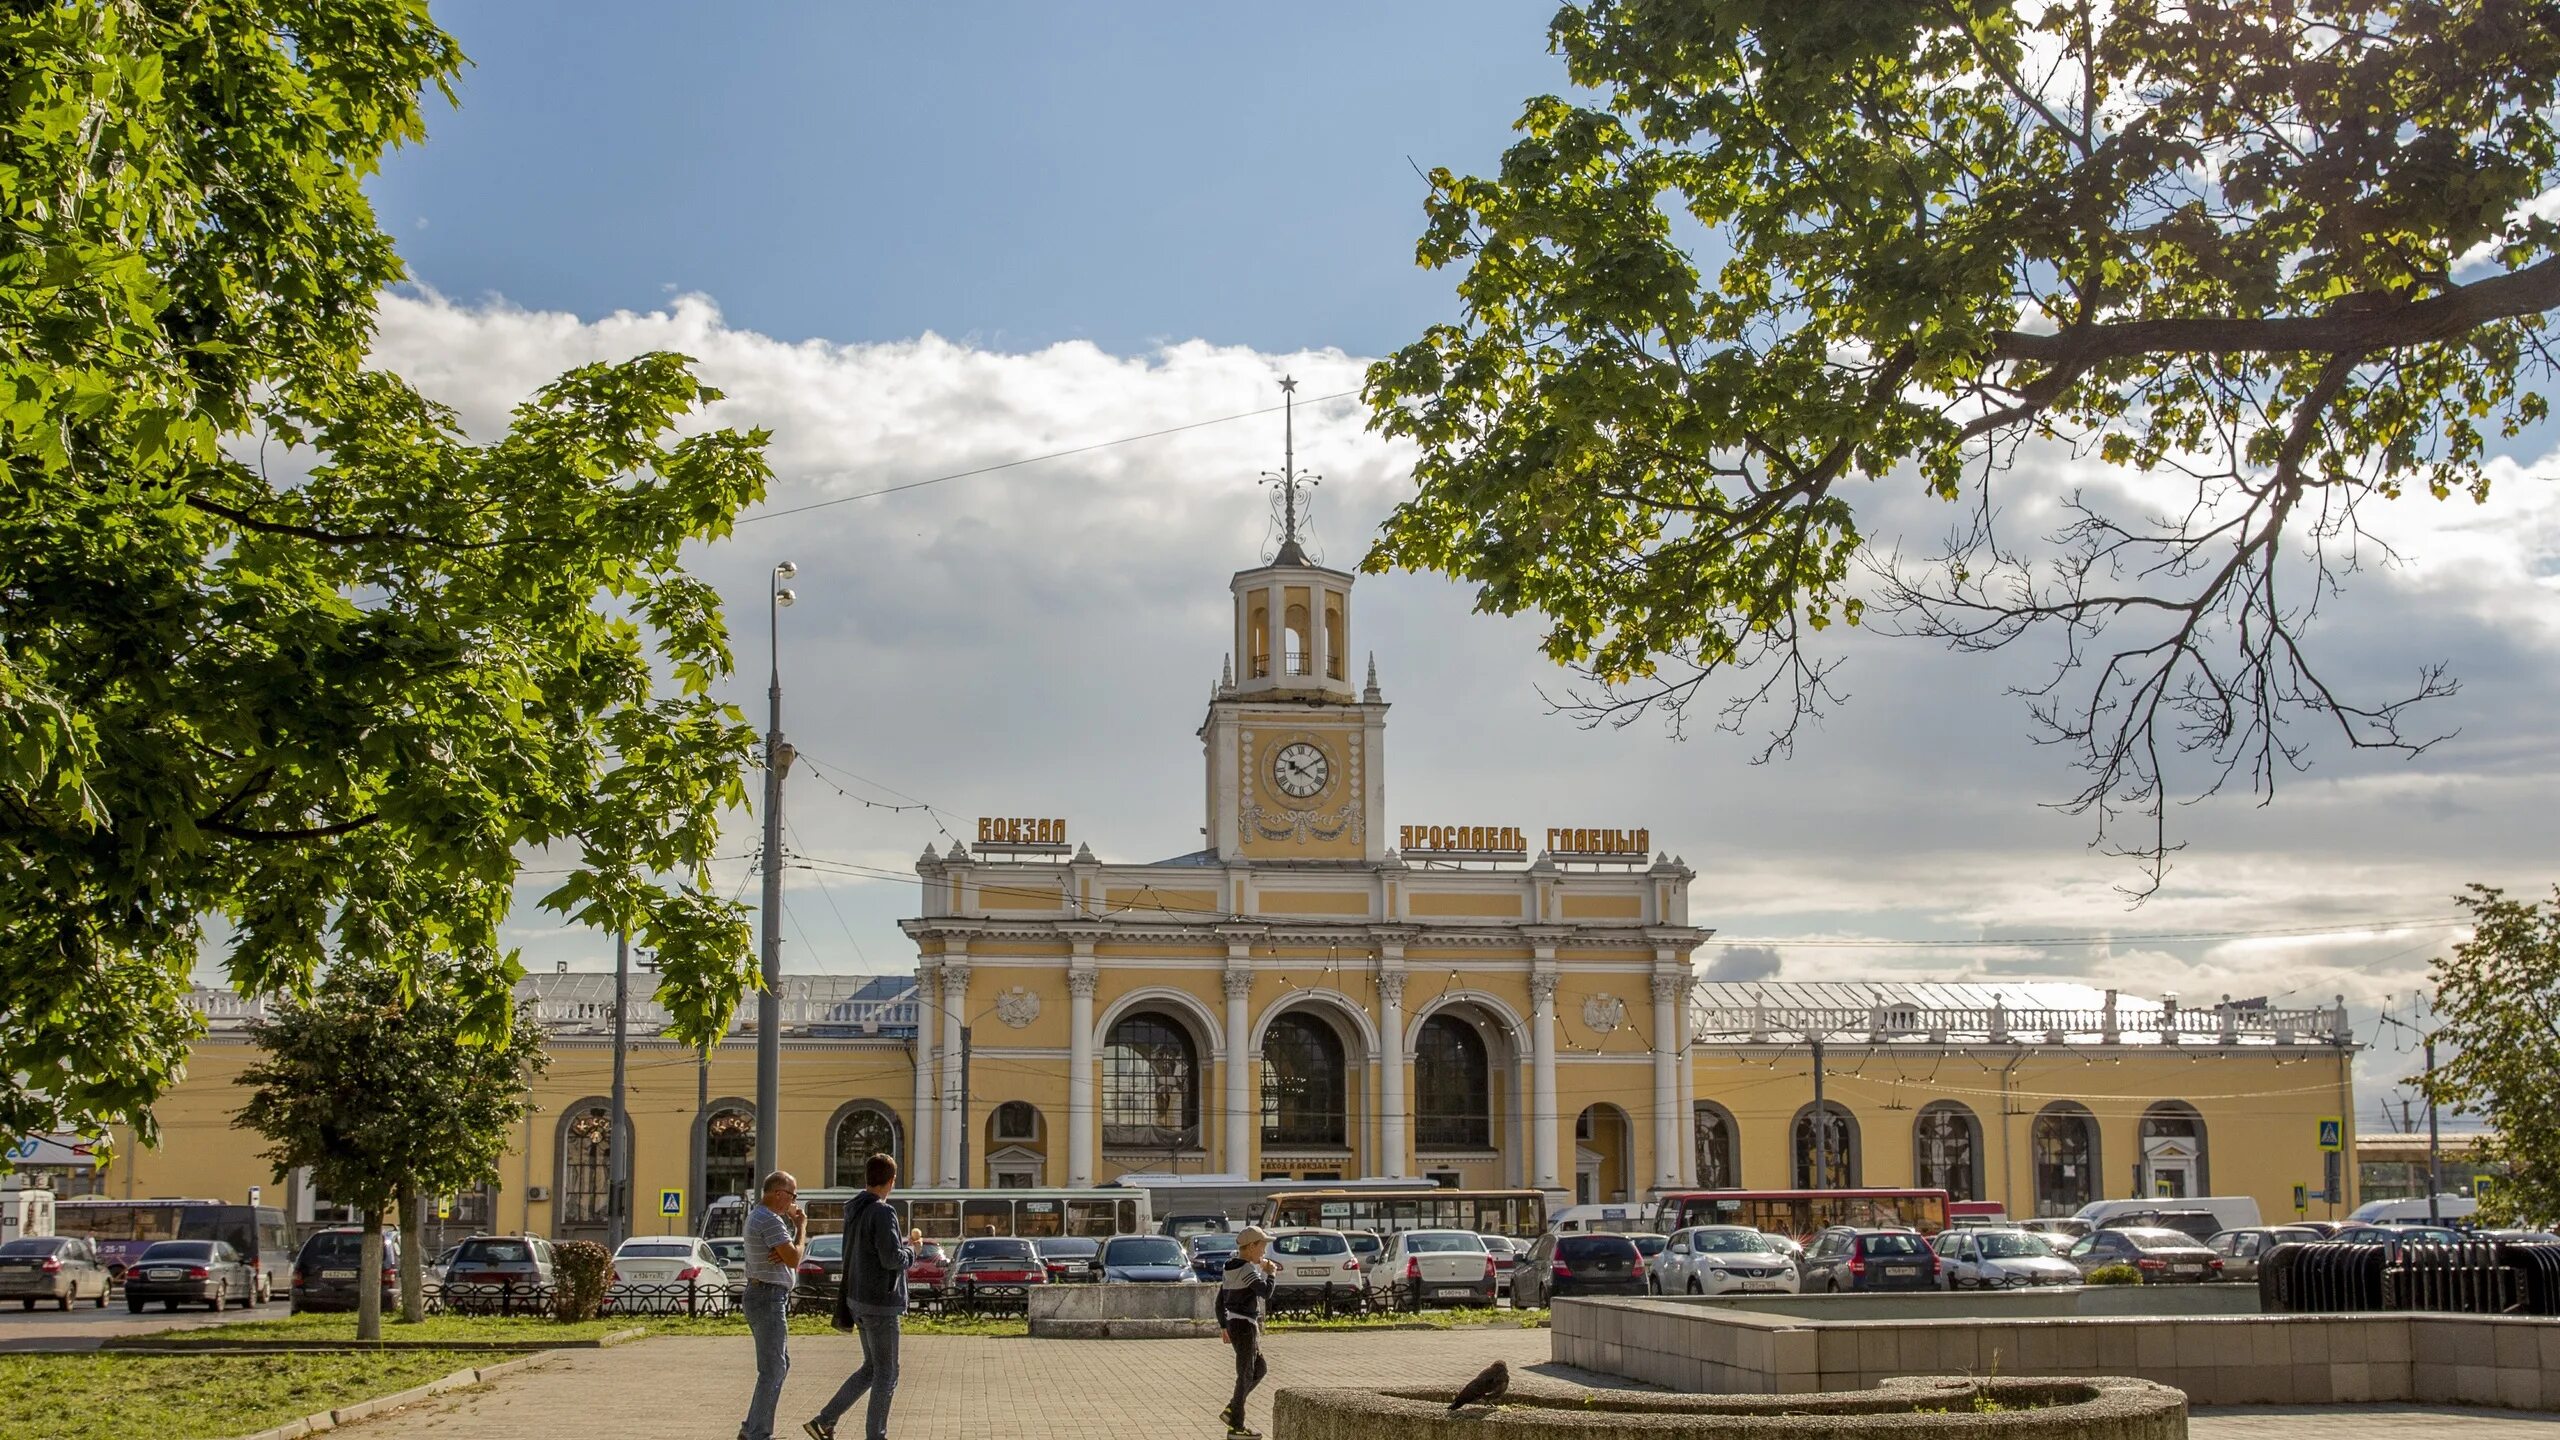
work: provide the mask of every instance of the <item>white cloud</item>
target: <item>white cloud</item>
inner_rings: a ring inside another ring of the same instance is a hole
[[[2539,889],[2560,862],[2548,817],[2560,804],[2560,748],[2544,719],[2560,696],[2549,647],[2560,518],[2543,465],[2518,467],[2487,507],[2405,500],[2374,520],[2412,553],[2408,568],[2361,575],[2319,633],[2345,662],[2394,679],[2420,656],[2454,658],[2467,689],[2445,712],[2462,736],[2415,762],[2355,755],[2331,746],[2266,809],[2233,795],[2179,812],[2188,847],[2162,896],[2130,915],[2113,888],[2134,878],[2123,863],[2087,851],[2087,822],[2042,807],[2077,786],[2058,754],[2032,746],[2022,705],[2002,687],[2039,674],[2026,656],[1969,659],[1867,633],[1842,637],[1851,703],[1804,736],[1794,760],[1753,768],[1749,743],[1714,734],[1678,743],[1648,724],[1590,733],[1548,713],[1536,690],[1565,679],[1535,655],[1535,622],[1476,617],[1466,590],[1431,576],[1364,577],[1355,596],[1354,651],[1374,650],[1393,711],[1388,758],[1393,815],[1476,815],[1497,823],[1645,825],[1699,869],[1695,914],[1733,939],[1983,937],[1980,950],[1776,949],[1787,978],[2054,974],[2144,993],[2348,995],[2362,1006],[2420,984],[2433,934],[2024,948],[2004,937],[2332,928],[2354,920],[2444,916],[2465,880]],[[788,733],[831,774],[863,776],[962,816],[1064,814],[1106,859],[1156,860],[1200,845],[1198,722],[1228,642],[1227,576],[1260,558],[1267,498],[1253,479],[1280,462],[1280,417],[1271,414],[743,526],[698,562],[727,595],[746,676],[731,693],[761,716],[765,568],[793,558],[803,603],[782,620]],[[592,320],[417,293],[386,303],[377,357],[494,434],[512,404],[570,365],[664,348],[688,352],[726,396],[709,420],[772,430],[776,510],[1271,405],[1284,372],[1311,397],[1357,388],[1363,361],[1329,350],[1276,355],[1194,341],[1118,357],[1081,342],[1010,354],[929,336],[893,344],[788,343],[732,328],[703,296]],[[1375,524],[1408,484],[1409,457],[1367,431],[1355,400],[1301,406],[1299,461],[1322,474],[1316,531],[1333,564],[1355,565]],[[787,939],[794,967],[890,970],[910,961],[893,921],[914,908],[913,883],[792,872]],[[798,851],[902,873],[938,829],[931,817],[865,807],[798,771],[788,812]],[[526,907],[517,928],[532,963],[595,963],[609,948]],[[1944,515],[1889,480],[1858,500],[1925,543]],[[2021,475],[2020,515],[2051,505],[2050,471]]]

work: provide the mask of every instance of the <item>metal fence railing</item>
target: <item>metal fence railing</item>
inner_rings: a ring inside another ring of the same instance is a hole
[[[2560,1244],[2481,1241],[2450,1244],[2299,1243],[2279,1246],[2261,1258],[2258,1277],[2264,1313],[2374,1312],[2379,1311],[2560,1316]]]

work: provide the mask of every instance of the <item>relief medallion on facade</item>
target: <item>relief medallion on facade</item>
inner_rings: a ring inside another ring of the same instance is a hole
[[[1000,1021],[1010,1027],[1018,1029],[1026,1027],[1035,1021],[1040,1013],[1041,1003],[1038,995],[1027,988],[1016,986],[999,994],[995,1001],[995,1012]]]
[[[1607,1034],[1621,1027],[1625,1020],[1625,1005],[1622,1000],[1605,992],[1593,994],[1585,1001],[1582,1012],[1586,1026],[1597,1033]]]

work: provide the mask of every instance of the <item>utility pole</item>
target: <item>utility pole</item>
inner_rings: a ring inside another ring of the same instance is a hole
[[[968,1105],[972,1040],[972,1028],[964,1024],[961,1029],[959,1088],[955,1101],[957,1111],[955,1122],[959,1127],[960,1176],[955,1183],[965,1188],[969,1185],[971,1155]]]
[[[797,596],[782,583],[796,575],[796,565],[785,560],[772,568],[769,589],[769,724],[766,738],[762,858],[761,945],[763,991],[758,1008],[755,1185],[778,1168],[780,1117],[780,1039],[784,1005],[782,991],[782,820],[783,784],[793,754],[782,733],[782,694],[778,664],[778,611],[792,604]]]
[[[630,1236],[630,1158],[625,1140],[628,1123],[627,1098],[627,1014],[630,950],[628,929],[618,932],[612,1026],[613,1059],[611,1105],[607,1143],[609,1162],[609,1230],[615,1248]]]
[[[2383,1022],[2416,1034],[2423,1048],[2428,1112],[2428,1176],[2427,1189],[2429,1223],[2442,1225],[2440,1196],[2443,1190],[2440,1148],[2441,1144],[2439,1112],[2432,1083],[2437,1066],[2435,1033],[2422,1030],[2386,1012],[2377,1017]]]
[[[1828,1189],[1829,1150],[1824,1068],[1825,1037],[1817,1035],[1812,1040],[1814,1110],[1812,1120],[1815,1143],[1815,1166],[1810,1189]]]

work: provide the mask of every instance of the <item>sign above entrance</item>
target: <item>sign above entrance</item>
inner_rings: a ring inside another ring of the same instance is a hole
[[[1406,852],[1416,852],[1498,857],[1525,858],[1527,851],[1526,835],[1516,827],[1476,825],[1407,825],[1399,828],[1399,849]]]
[[[1648,829],[1551,828],[1547,830],[1547,850],[1560,858],[1644,860],[1650,852],[1650,834]]]
[[[1067,854],[1071,848],[1068,836],[1068,824],[1063,818],[981,817],[977,820],[977,849],[982,852],[992,851],[1021,854]]]

